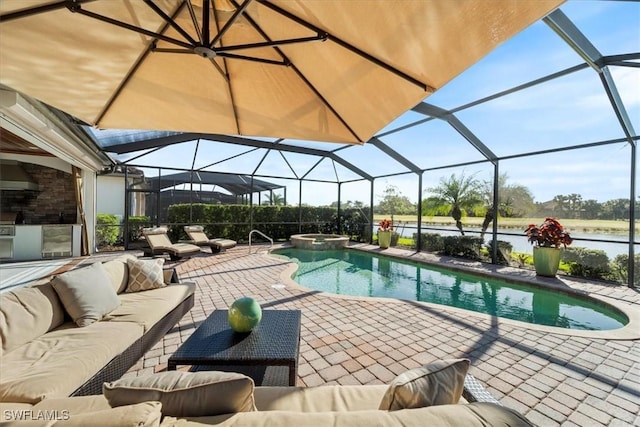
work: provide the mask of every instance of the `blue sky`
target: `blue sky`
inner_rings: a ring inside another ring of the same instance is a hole
[[[503,156],[601,141],[624,136],[610,105],[597,73],[589,68],[564,77],[458,112],[456,116],[498,156]],[[557,71],[582,63],[582,59],[572,50],[543,22],[537,22],[501,46],[424,101],[443,108],[450,109]],[[539,202],[551,199],[556,194],[579,193],[586,199],[606,200],[629,197],[630,149],[625,143],[608,146],[505,161],[500,163],[500,171],[507,174],[510,182],[527,186]],[[560,8],[604,55],[640,52],[640,2],[572,0]],[[482,156],[445,122],[433,120],[410,129],[381,137],[383,141],[422,168],[481,160]],[[636,132],[640,131],[640,68],[609,67]],[[340,150],[340,156],[373,175],[398,173],[405,168],[382,155],[376,148],[366,145]],[[139,163],[190,168],[196,143],[186,143],[167,148],[139,159]],[[199,146],[195,167],[201,167],[249,151],[249,148],[215,143],[204,143]],[[475,174],[479,179],[490,180],[494,171],[487,163],[424,173],[424,190],[437,184],[440,178],[455,173]],[[265,152],[257,150],[216,165],[209,170],[245,173],[254,173]],[[375,200],[379,199],[387,185],[394,185],[413,201],[417,201],[418,189],[415,175],[377,179],[374,190]],[[336,185],[310,182],[303,185],[303,202],[315,205],[327,204],[337,199]],[[257,169],[257,174],[293,177],[293,172],[279,153],[272,151]],[[351,180],[358,177],[341,166],[335,167],[328,161],[324,161],[309,174],[309,178]],[[358,200],[369,203],[370,188],[367,182],[342,184],[342,200]],[[285,153],[286,159],[299,176],[313,166],[319,158]],[[387,126],[382,132],[425,117],[409,111]],[[290,203],[298,202],[298,181],[266,179],[288,185],[287,198]],[[294,141],[285,142],[325,149],[338,148],[332,144]]]

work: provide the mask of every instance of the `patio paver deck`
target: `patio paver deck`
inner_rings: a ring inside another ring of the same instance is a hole
[[[256,253],[250,254],[247,246],[239,246],[220,254],[197,256],[175,264],[182,281],[197,282],[196,302],[192,311],[125,375],[134,376],[165,370],[168,358],[177,348],[215,308],[226,308],[240,296],[254,296],[265,309],[302,309],[302,333],[297,386],[315,386],[326,384],[386,384],[401,372],[443,358],[468,357],[471,361],[470,373],[480,380],[494,396],[504,404],[521,412],[533,423],[540,426],[640,425],[640,340],[605,340],[542,332],[525,327],[499,324],[493,319],[441,306],[435,307],[407,301],[369,298],[341,297],[283,284],[279,275],[289,266],[288,262]],[[640,292],[623,286],[608,286],[563,278],[564,284],[619,299],[640,308]],[[514,274],[529,275],[533,273],[514,269]],[[413,252],[389,249],[410,256]]]

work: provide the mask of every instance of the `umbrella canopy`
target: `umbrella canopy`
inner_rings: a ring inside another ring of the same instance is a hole
[[[555,9],[564,0],[244,0],[5,0],[0,3],[0,82],[100,128],[144,129],[248,135],[352,143],[366,142],[373,134],[474,63],[504,41]]]

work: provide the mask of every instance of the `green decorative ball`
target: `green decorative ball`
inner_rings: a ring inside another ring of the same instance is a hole
[[[262,311],[260,305],[253,298],[247,297],[243,297],[236,300],[229,309],[228,314],[228,323],[235,332],[244,333],[250,332],[260,321],[262,317]]]

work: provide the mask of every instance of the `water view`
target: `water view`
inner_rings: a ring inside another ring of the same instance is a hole
[[[616,233],[582,233],[572,232],[571,236],[575,239],[616,240],[621,243],[583,241],[575,240],[572,247],[585,247],[596,250],[603,250],[611,260],[616,256],[622,254],[628,254],[628,244],[626,241],[627,235]],[[522,235],[499,235],[498,240],[509,242],[513,247],[513,252],[528,253],[532,253],[532,246],[527,240],[523,232]],[[417,232],[417,226],[415,223],[399,224],[395,229],[401,236],[412,238],[413,234]],[[453,226],[437,226],[438,229],[446,229],[446,231],[423,229],[422,233],[436,233],[445,236],[460,236],[459,230]],[[498,229],[498,233],[517,233],[519,230],[509,229]],[[466,230],[470,236],[479,236],[479,233],[470,233],[479,230],[470,228]],[[485,241],[489,241],[491,235],[489,232],[485,237]],[[374,233],[377,228],[374,227]]]

